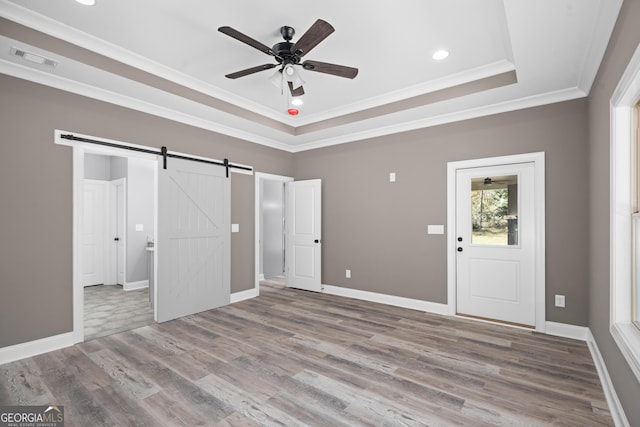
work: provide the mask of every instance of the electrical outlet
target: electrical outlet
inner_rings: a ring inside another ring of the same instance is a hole
[[[565,295],[555,295],[555,306],[558,307],[564,308],[565,306]]]
[[[348,269],[345,272],[345,277],[347,278],[351,278],[351,271],[352,270]]]
[[[396,174],[395,172],[391,172],[390,174],[389,172],[389,182],[395,182],[396,180]]]

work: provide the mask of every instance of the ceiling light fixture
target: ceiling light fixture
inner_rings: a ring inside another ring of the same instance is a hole
[[[432,56],[432,58],[435,60],[442,60],[448,57],[449,56],[449,52],[446,50],[437,50]]]
[[[76,0],[76,2],[81,4],[84,5],[91,6],[95,5],[96,1],[97,0]]]
[[[303,105],[303,100],[298,97],[295,97],[291,102],[292,105],[299,106]]]

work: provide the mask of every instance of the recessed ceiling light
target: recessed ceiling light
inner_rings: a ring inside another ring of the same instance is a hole
[[[441,60],[446,58],[449,56],[449,52],[446,50],[437,50],[432,56],[433,59],[436,60]]]
[[[81,4],[91,6],[95,5],[96,1],[97,0],[77,0],[75,1]]]
[[[296,98],[291,101],[292,105],[294,105],[299,106],[304,104],[303,100],[299,98]]]

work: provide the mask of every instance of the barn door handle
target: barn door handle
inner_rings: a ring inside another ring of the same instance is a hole
[[[316,243],[320,243],[320,240],[316,239],[315,238],[314,243],[318,244]]]

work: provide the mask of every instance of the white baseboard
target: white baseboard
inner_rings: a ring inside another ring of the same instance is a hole
[[[123,290],[128,291],[136,290],[146,288],[150,287],[149,286],[149,280],[144,280],[142,281],[132,282],[128,282],[123,285]]]
[[[627,419],[612,382],[605,364],[594,337],[588,328],[586,341],[595,364],[610,412],[616,427],[629,427],[630,425]]]
[[[359,290],[329,285],[322,285],[322,292],[328,294],[346,297],[384,304],[406,308],[437,314],[448,315],[448,305],[426,301],[390,295]]]
[[[11,362],[45,353],[74,345],[73,332],[69,332],[62,334],[53,336],[11,346],[0,348],[0,365]]]
[[[256,288],[252,288],[247,290],[233,293],[230,296],[230,303],[235,303],[256,297],[260,294]]]
[[[545,326],[546,328],[545,334],[575,339],[577,340],[586,341],[590,330],[586,327],[547,321]]]

